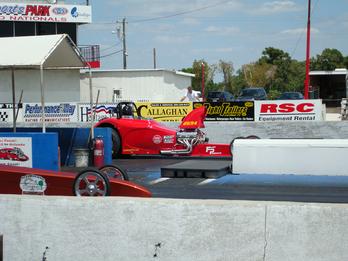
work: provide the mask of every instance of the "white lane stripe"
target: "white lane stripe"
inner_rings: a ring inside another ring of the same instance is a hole
[[[203,185],[207,184],[216,180],[217,179],[205,179],[205,180],[197,184],[198,185]]]
[[[159,178],[155,180],[154,180],[148,183],[151,185],[153,185],[167,180],[171,178]]]

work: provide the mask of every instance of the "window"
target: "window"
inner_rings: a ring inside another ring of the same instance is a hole
[[[15,22],[14,25],[15,36],[30,36],[35,35],[35,23],[33,22]]]
[[[36,35],[45,35],[56,34],[56,23],[36,23]]]
[[[13,32],[13,27],[14,23],[9,21],[3,21],[5,22],[0,22],[0,37],[12,37],[14,35]]]

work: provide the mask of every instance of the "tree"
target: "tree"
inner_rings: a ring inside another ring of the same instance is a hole
[[[260,58],[258,62],[260,63],[264,63],[276,65],[279,64],[280,61],[287,61],[291,60],[291,59],[290,55],[282,50],[272,47],[267,47],[262,53],[263,56]]]
[[[194,60],[192,67],[193,68],[183,68],[182,71],[185,72],[194,74],[195,76],[192,80],[191,85],[194,90],[198,91],[202,91],[202,64],[204,64],[204,72],[205,92],[205,96],[208,91],[218,89],[218,85],[214,83],[213,79],[216,71],[217,69],[216,65],[210,65],[202,59],[200,60]]]
[[[222,90],[227,90],[231,92],[233,92],[233,80],[232,82],[233,76],[234,67],[233,69],[233,63],[231,62],[220,60],[218,64],[218,69],[223,75],[223,86]]]
[[[242,69],[244,76],[244,78],[248,86],[265,87],[266,87],[267,90],[269,86],[270,86],[274,78],[276,67],[274,65],[266,63],[250,63],[252,64],[243,65]]]
[[[342,54],[339,50],[327,48],[323,50],[321,54],[316,56],[316,58],[312,58],[311,61],[311,70],[324,70],[331,71],[336,69],[337,68],[344,68],[346,67],[345,62],[345,60]]]

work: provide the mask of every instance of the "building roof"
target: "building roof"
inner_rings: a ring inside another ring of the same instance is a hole
[[[79,52],[77,47],[73,43],[68,35],[64,34],[60,34],[56,35],[29,36],[15,37],[8,37],[0,38],[0,69],[7,69],[12,68],[21,69],[39,69],[41,66],[46,69],[69,68],[86,68],[84,59]]]
[[[118,73],[129,72],[161,72],[159,71],[167,72],[179,75],[190,77],[195,77],[195,74],[187,73],[181,71],[171,70],[159,68],[160,69],[125,69],[127,70],[121,69],[116,69],[102,70],[98,69],[96,70],[92,70],[93,74],[102,73],[109,73],[114,72]],[[86,71],[85,73],[87,73]]]
[[[312,71],[308,74],[315,76],[313,75],[348,75],[348,70],[343,68],[344,69],[336,69],[333,71]]]

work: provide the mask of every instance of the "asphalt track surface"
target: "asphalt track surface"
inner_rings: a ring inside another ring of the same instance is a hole
[[[161,178],[161,167],[185,161],[191,159],[175,158],[131,158],[129,159],[114,159],[113,163],[126,170],[129,176],[130,180],[147,188],[153,193],[153,197],[162,198],[205,199],[243,200],[266,201],[281,201],[304,202],[341,203],[348,203],[348,177],[330,176],[307,176],[285,175],[232,175],[231,173],[216,179],[190,178]]]

